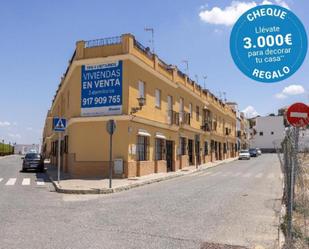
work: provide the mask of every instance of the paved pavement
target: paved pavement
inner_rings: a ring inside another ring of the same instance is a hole
[[[149,185],[110,195],[75,195],[61,194],[53,192],[52,185],[44,174],[28,173],[20,173],[21,164],[19,156],[0,159],[0,175],[3,179],[0,183],[0,248],[58,249],[127,248],[200,248],[204,242],[212,242],[252,247],[260,245],[270,249],[276,244],[278,220],[277,213],[280,209],[281,188],[280,171],[279,163],[275,155],[264,155],[258,158],[247,161],[237,161],[217,166],[206,171]],[[16,178],[14,185],[6,185],[10,178]],[[23,179],[30,178],[30,185],[22,185]],[[37,185],[36,181],[39,177],[43,179],[44,185]]]
[[[174,172],[156,173],[143,176],[139,177],[128,178],[122,179],[112,179],[112,188],[109,188],[109,178],[101,179],[94,179],[96,178],[88,179],[71,179],[69,174],[61,173],[60,177],[60,181],[58,184],[58,174],[57,167],[50,164],[46,163],[47,174],[53,183],[57,192],[63,193],[76,194],[106,194],[128,190],[132,188],[143,186],[149,184],[171,179],[194,173],[198,171],[202,171],[218,165],[223,163],[227,163],[238,159],[236,158],[229,158],[229,159],[207,163],[202,165],[197,166],[190,166],[178,171]]]

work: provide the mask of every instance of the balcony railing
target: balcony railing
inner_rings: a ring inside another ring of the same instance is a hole
[[[205,121],[201,127],[202,130],[206,132],[207,130],[207,132],[211,131],[211,124],[207,122],[206,123]]]
[[[135,39],[134,40],[134,46],[137,48],[147,56],[151,59],[153,58],[153,52],[152,54],[149,47],[146,47],[139,42]]]
[[[179,113],[172,110],[169,110],[168,113],[168,123],[171,125],[177,125],[178,127],[179,123]]]
[[[241,136],[241,131],[239,129],[237,132],[237,137],[240,138],[241,138],[242,134]]]
[[[179,115],[180,118],[179,119],[181,124],[183,124],[190,125],[191,117],[190,118],[190,113],[186,112],[180,112]]]
[[[119,44],[123,41],[122,40],[121,36],[115,36],[117,37],[112,37],[100,39],[86,41],[85,44],[85,48],[89,48],[93,47],[104,46],[110,45]]]

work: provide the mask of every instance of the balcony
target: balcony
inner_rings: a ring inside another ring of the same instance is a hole
[[[211,130],[211,123],[207,122],[204,122],[204,123],[201,127],[202,130],[206,132],[210,132]]]
[[[242,134],[241,136],[241,131],[239,131],[241,130],[237,131],[237,137],[240,138],[241,138]]]
[[[231,134],[231,129],[227,128],[225,128],[225,135],[227,136]]]
[[[190,118],[190,113],[186,112],[180,112],[179,117],[180,117],[179,120],[181,124],[190,125],[191,117]]]
[[[179,126],[180,116],[179,118],[179,113],[172,110],[169,110],[168,113],[168,124],[171,125],[175,125]]]

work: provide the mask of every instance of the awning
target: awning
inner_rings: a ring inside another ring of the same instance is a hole
[[[156,132],[155,138],[156,136],[156,138],[165,139],[166,141],[166,136],[163,136],[165,135],[159,132]]]
[[[145,130],[143,129],[139,129],[138,131],[138,135],[143,136],[151,136],[151,134]]]

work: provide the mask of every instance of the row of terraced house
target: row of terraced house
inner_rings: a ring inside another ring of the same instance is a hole
[[[62,78],[45,121],[42,150],[45,157],[50,158],[53,165],[57,165],[57,146],[58,134],[53,131],[53,117],[63,117],[67,119],[67,127],[61,139],[61,170],[68,173],[73,177],[108,177],[109,153],[109,135],[106,130],[106,122],[112,118],[116,123],[116,129],[113,138],[113,152],[112,157],[115,163],[114,176],[119,178],[139,176],[160,172],[175,171],[189,166],[202,164],[213,161],[236,157],[240,148],[247,146],[245,125],[246,121],[243,115],[237,115],[235,104],[224,103],[209,91],[202,88],[174,66],[167,64],[143,46],[130,33],[117,37],[88,41],[80,41],[76,43],[76,49]]]

